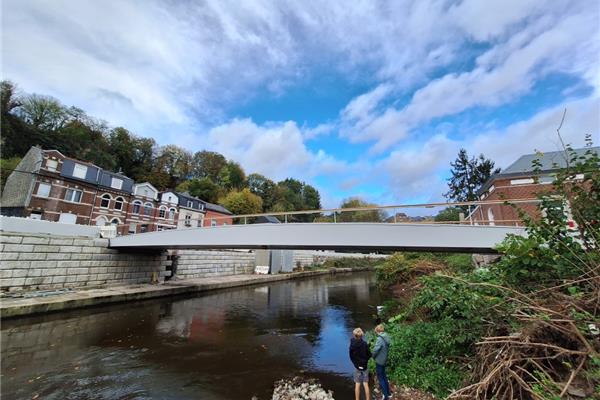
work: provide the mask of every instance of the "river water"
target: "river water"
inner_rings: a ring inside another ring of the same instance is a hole
[[[375,306],[383,302],[370,272],[318,277],[206,293],[200,296],[147,301],[2,322],[1,331],[1,395],[2,399],[239,399],[249,400],[254,394],[261,399],[269,398],[275,380],[300,374],[316,378],[339,399],[353,397],[352,366],[348,357],[348,345],[352,329],[360,325],[364,330],[374,328]]]

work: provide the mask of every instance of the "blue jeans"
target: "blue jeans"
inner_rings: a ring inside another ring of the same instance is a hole
[[[380,387],[386,399],[391,395],[389,385],[388,379],[385,370],[385,366],[383,365],[376,364],[376,373]]]

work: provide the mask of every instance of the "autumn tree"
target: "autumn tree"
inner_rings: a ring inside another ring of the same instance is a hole
[[[254,194],[247,188],[240,191],[235,190],[230,192],[218,202],[222,205],[236,215],[245,214],[254,214],[262,212],[262,199],[258,196]]]

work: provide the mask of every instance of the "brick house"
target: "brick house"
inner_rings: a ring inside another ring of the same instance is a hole
[[[30,149],[13,172],[8,177],[2,194],[0,211],[2,215],[39,219],[65,223],[102,226],[115,225],[119,235],[182,228],[189,228],[231,224],[232,218],[220,219],[216,218],[232,216],[231,212],[221,206],[205,202],[186,193],[177,193],[173,191],[160,192],[149,182],[137,183],[124,175],[105,170],[93,164],[67,157],[57,150],[44,150],[37,146]]]
[[[67,223],[90,225],[117,223],[123,215],[122,210],[118,210],[120,200],[123,208],[130,196],[129,189],[134,183],[130,178],[103,170],[93,164],[73,159],[65,156],[57,150],[43,150],[38,147],[32,147],[24,157],[12,174],[8,177],[2,196],[2,214]],[[106,201],[106,196],[112,200]]]
[[[158,215],[157,210],[159,206],[158,196],[159,192],[153,185],[148,182],[138,183],[133,185],[131,201],[128,211],[127,218],[127,223],[128,233],[143,233],[158,230],[158,225],[156,219]]]
[[[536,198],[540,194],[550,192],[557,172],[567,167],[567,154],[563,151],[552,152],[524,155],[500,173],[492,176],[478,191],[479,199],[488,201],[499,200],[529,199]],[[516,226],[523,225],[516,209],[510,206],[499,204],[497,205],[484,205],[478,206],[472,210],[467,219],[478,225],[495,225]],[[541,214],[538,204],[532,203],[516,204],[522,211],[535,218],[539,218]],[[584,156],[588,148],[575,149],[577,156]],[[540,164],[539,171],[535,171],[532,163],[537,159]],[[600,147],[595,147],[591,150],[600,153]]]
[[[219,205],[206,202],[204,202],[206,212],[203,225],[202,226],[206,227],[210,226],[231,225],[233,222],[232,213],[224,207]]]

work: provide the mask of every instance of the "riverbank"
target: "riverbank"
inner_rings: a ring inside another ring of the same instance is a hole
[[[236,287],[262,284],[272,282],[341,273],[346,273],[371,270],[368,266],[358,268],[332,268],[324,270],[305,271],[273,275],[237,275],[169,281],[161,284],[143,284],[116,286],[88,289],[79,289],[43,296],[41,292],[39,296],[29,293],[27,297],[3,297],[0,302],[0,318],[4,319],[76,309],[117,303],[137,301],[161,297],[182,295]]]

